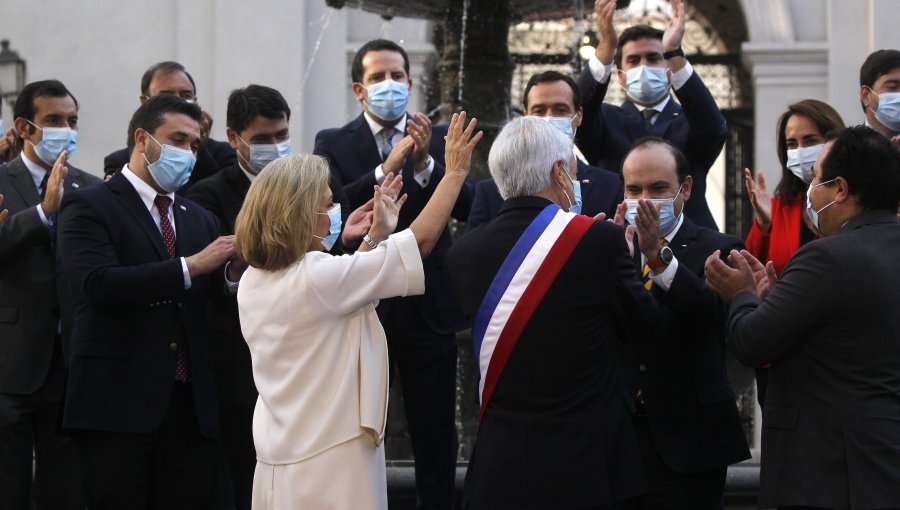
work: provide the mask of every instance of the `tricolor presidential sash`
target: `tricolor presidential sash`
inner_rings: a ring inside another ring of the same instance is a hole
[[[479,357],[480,382],[479,391],[481,404],[479,422],[483,419],[487,406],[497,382],[523,330],[558,274],[593,221],[585,216],[564,212],[558,205],[552,204],[544,209],[527,228],[506,258],[492,282],[478,310],[473,327],[474,348]]]

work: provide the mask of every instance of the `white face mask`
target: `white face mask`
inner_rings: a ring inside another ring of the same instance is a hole
[[[811,193],[812,189],[832,182],[836,179],[832,179],[812,186],[807,189],[806,199],[806,211],[816,229],[819,230],[818,215],[820,213],[835,203],[835,199],[818,210],[814,209],[811,202]]]
[[[900,131],[900,92],[894,92],[890,93],[886,92],[879,94],[875,93],[870,87],[869,90],[879,98],[879,102],[877,110],[872,110],[876,119],[886,127],[892,131],[896,132]]]
[[[570,117],[564,117],[550,116],[538,117],[548,122],[559,130],[571,140],[574,140],[575,132],[572,124],[577,114]]]
[[[825,144],[820,144],[813,146],[787,150],[787,161],[786,166],[792,173],[802,180],[807,183],[811,182],[813,178],[813,166]]]

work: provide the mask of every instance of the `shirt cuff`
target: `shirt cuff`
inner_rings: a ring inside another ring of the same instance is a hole
[[[42,223],[43,223],[45,227],[49,228],[52,226],[50,221],[45,214],[41,205],[42,204],[39,204],[36,206],[39,217]]]
[[[602,84],[607,82],[610,77],[612,69],[612,63],[607,64],[603,64],[595,54],[591,56],[588,66],[595,81]]]
[[[677,271],[678,265],[678,259],[673,257],[672,261],[661,274],[655,274],[654,270],[649,273],[655,285],[659,286],[664,291],[668,291],[671,286]]]
[[[676,72],[671,74],[671,84],[674,90],[678,90],[689,80],[693,73],[693,69],[690,63],[687,60],[683,68]]]
[[[238,292],[239,282],[233,282],[229,280],[228,276],[228,272],[231,262],[232,261],[228,261],[225,266],[224,271],[224,279],[226,292],[230,295],[234,295]]]
[[[190,289],[191,285],[191,279],[187,263],[185,257],[181,257],[181,261],[183,273],[183,278],[185,290]]]
[[[386,177],[386,176],[383,171],[383,165],[379,165],[375,168],[374,173],[375,179],[377,184],[380,186]]]
[[[427,187],[434,169],[434,158],[429,156],[429,163],[427,167],[423,170],[419,172],[415,172],[414,177],[419,186],[423,188]]]

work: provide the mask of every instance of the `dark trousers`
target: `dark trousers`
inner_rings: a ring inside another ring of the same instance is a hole
[[[197,421],[191,385],[176,382],[165,417],[157,430],[144,434],[121,433],[98,431],[77,431],[76,440],[85,480],[85,491],[90,510],[120,509],[145,510],[155,509],[186,510],[215,509],[217,497],[217,442],[202,435]]]
[[[27,395],[0,394],[0,499],[2,508],[20,510],[28,508],[30,499],[38,510],[51,509],[84,509],[80,472],[73,439],[59,433],[60,417],[66,374],[58,340],[47,377],[37,392]]]
[[[224,477],[230,481],[233,496],[234,506],[237,510],[251,510],[253,476],[256,465],[256,454],[253,440],[252,427],[252,421],[255,404],[240,404],[228,405],[220,404],[219,408],[220,418],[221,444],[228,473]]]
[[[458,445],[455,423],[455,408],[457,345],[455,335],[441,335],[430,330],[409,298],[391,299],[390,308],[382,318],[388,342],[389,354],[400,380],[415,461],[415,476],[418,510],[450,509],[454,507],[455,474]]]
[[[650,492],[641,498],[639,505],[632,508],[644,510],[720,510],[724,509],[723,494],[727,471],[727,466],[696,474],[684,474],[675,472],[668,467],[658,453],[652,439],[647,421],[642,417],[637,417],[635,427],[642,461],[647,478]]]

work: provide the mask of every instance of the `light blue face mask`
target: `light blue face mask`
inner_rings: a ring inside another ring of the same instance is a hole
[[[889,129],[895,132],[900,131],[900,93],[897,92],[877,94],[870,88],[868,89],[879,98],[877,110],[872,110],[877,120]]]
[[[239,136],[238,138],[250,148],[250,157],[248,163],[250,173],[256,175],[271,162],[282,157],[290,156],[292,152],[290,140],[286,140],[277,144],[250,144],[245,141]]]
[[[157,162],[151,163],[144,157],[150,175],[161,188],[168,193],[173,193],[189,181],[196,159],[192,151],[165,144],[160,144],[151,134],[146,134],[162,148]]]
[[[367,102],[370,112],[379,118],[387,121],[399,119],[405,112],[408,104],[409,96],[408,85],[389,79],[366,87],[367,91]]]
[[[816,187],[824,185],[832,182],[836,179],[831,179],[831,180],[811,186],[807,189],[806,200],[806,211],[813,224],[817,230],[819,229],[818,220],[818,214],[820,213],[835,203],[835,200],[834,200],[817,211],[813,207],[811,203],[811,190]]]
[[[324,248],[324,251],[330,251],[335,243],[341,230],[341,205],[337,202],[324,213],[316,213],[322,215],[328,215],[330,222],[329,231],[329,235],[325,237],[321,237],[313,234],[313,237],[320,239]]]
[[[653,67],[642,65],[631,69],[626,72],[626,91],[628,96],[638,103],[645,105],[654,105],[660,101],[668,92],[669,84],[666,67]]]
[[[571,140],[574,140],[575,132],[572,126],[573,121],[577,115],[570,117],[560,117],[550,116],[540,117],[558,129]]]
[[[676,226],[679,216],[675,214],[674,202],[682,190],[682,186],[680,186],[674,197],[661,199],[645,199],[654,204],[660,204],[659,212],[660,216],[660,225],[659,236],[662,238],[669,234]],[[636,220],[638,205],[638,199],[625,199],[627,209],[625,214],[625,218],[628,223],[636,226]]]
[[[67,127],[62,128],[50,127],[42,128],[29,121],[25,121],[42,131],[42,140],[37,144],[32,144],[38,157],[46,164],[52,166],[56,161],[59,156],[64,150],[68,151],[67,155],[67,159],[71,159],[77,148],[77,131]]]
[[[787,168],[795,175],[807,183],[811,182],[813,178],[813,166],[825,144],[820,144],[813,146],[786,150],[787,160]]]

